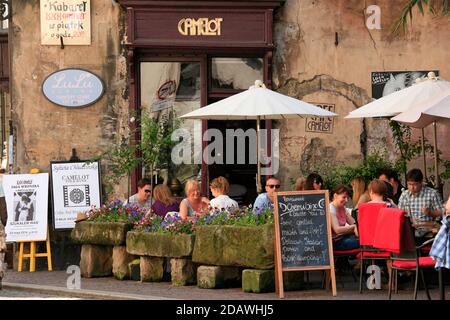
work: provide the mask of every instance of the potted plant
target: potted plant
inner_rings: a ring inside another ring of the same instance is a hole
[[[202,216],[197,220],[195,230],[196,238],[192,258],[194,262],[201,264],[223,266],[245,267],[259,269],[270,269],[274,268],[274,240],[273,211],[268,209],[261,211],[253,212],[251,207],[245,208],[222,210],[212,210],[207,214]]]
[[[77,223],[71,234],[71,238],[76,242],[82,244],[80,265],[82,277],[109,276],[112,272],[117,278],[122,279],[126,277],[128,268],[127,263],[134,258],[126,253],[125,244],[127,232],[132,229],[133,222],[138,221],[145,216],[145,212],[135,205],[125,204],[119,200],[115,200],[98,208],[93,208],[85,213],[86,219]]]
[[[164,274],[164,263],[170,263],[171,267],[171,280],[173,285],[183,285],[195,283],[196,279],[196,267],[192,262],[191,257],[194,245],[194,223],[189,221],[184,221],[175,213],[169,214],[163,219],[157,216],[146,217],[134,223],[134,230],[127,233],[126,244],[127,252],[131,254],[140,256],[141,281],[162,281]]]

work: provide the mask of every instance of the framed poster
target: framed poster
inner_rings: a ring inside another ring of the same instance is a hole
[[[377,99],[399,90],[409,87],[415,83],[416,79],[421,78],[427,77],[429,71],[433,71],[437,77],[439,74],[439,70],[422,70],[420,71],[394,71],[372,72],[371,76],[372,90],[372,98]]]
[[[3,185],[8,215],[6,230],[7,241],[44,241],[47,237],[48,215],[48,195],[49,177],[48,173],[43,173],[39,174],[20,174],[4,175],[3,180]]]
[[[74,229],[77,213],[89,210],[92,206],[101,207],[101,200],[100,163],[97,161],[92,162],[84,161],[53,161],[50,163],[51,171],[51,186],[53,217],[53,226],[54,230],[67,230]]]

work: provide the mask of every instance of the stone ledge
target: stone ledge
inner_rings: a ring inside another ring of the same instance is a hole
[[[254,226],[216,225],[196,226],[196,236],[192,259],[196,263],[204,265],[229,266],[241,267],[259,269],[274,269],[274,225],[270,225]]]
[[[84,244],[106,245],[115,246],[124,245],[126,240],[126,235],[129,230],[131,230],[132,226],[131,224],[128,224],[116,222],[98,222],[85,221],[76,223],[75,227],[71,233],[71,237],[74,242]]]
[[[180,258],[192,256],[194,244],[195,236],[190,234],[173,234],[151,233],[145,232],[131,231],[127,233],[126,242],[127,252],[131,254],[143,256]]]

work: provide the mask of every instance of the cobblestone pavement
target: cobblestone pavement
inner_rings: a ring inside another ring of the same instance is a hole
[[[96,278],[81,278],[81,290],[74,291],[66,288],[68,274],[64,271],[38,271],[33,273],[8,271],[3,281],[4,289],[15,290],[18,285],[22,291],[32,290],[54,296],[84,297],[82,293],[90,294],[87,299],[141,299],[158,300],[162,299],[203,300],[273,300],[278,298],[275,293],[245,293],[240,288],[218,289],[201,289],[195,286],[172,286],[170,282],[162,282],[144,283],[129,280],[121,281],[117,280],[112,277]],[[311,272],[310,278],[311,284],[309,288],[299,291],[285,291],[285,300],[387,300],[387,290],[364,290],[363,294],[358,294],[359,279],[355,280],[350,276],[346,277],[342,276],[337,277],[337,297],[332,297],[331,292],[321,288],[321,272]],[[411,285],[407,284],[400,289],[398,294],[393,294],[392,300],[411,300],[413,296],[413,290]],[[433,300],[439,300],[438,285],[431,285],[431,295]],[[427,298],[423,289],[419,290],[418,299],[423,300]],[[447,291],[446,300],[450,298]]]

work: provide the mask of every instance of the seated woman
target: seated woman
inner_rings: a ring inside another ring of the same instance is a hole
[[[366,185],[365,180],[361,177],[356,177],[352,179],[351,184],[353,191],[353,196],[352,200],[353,204],[353,208],[357,208],[360,203],[365,203],[371,200],[370,199],[370,198],[368,190],[366,189]]]
[[[227,195],[229,190],[229,184],[226,178],[219,176],[211,181],[210,186],[211,192],[214,197],[210,202],[210,207],[220,209],[235,208],[239,208],[238,203]]]
[[[349,200],[350,196],[350,191],[345,185],[338,185],[333,192],[333,200],[329,203],[332,230],[333,248],[336,250],[349,250],[359,248],[358,233],[355,221],[349,212],[347,211],[345,206]]]
[[[202,214],[206,212],[208,208],[210,200],[201,196],[200,185],[198,181],[191,179],[186,182],[185,186],[185,190],[186,198],[181,201],[180,206],[180,217],[185,220],[186,220],[192,217],[196,214]]]
[[[167,185],[161,184],[155,187],[153,193],[153,199],[155,200],[152,206],[152,212],[158,216],[163,217],[169,212],[174,211],[179,212],[179,204],[175,198],[172,195],[171,191]]]
[[[387,207],[390,208],[395,208],[397,207],[393,201],[389,198],[387,198],[388,189],[384,181],[378,179],[374,179],[374,180],[370,182],[368,188],[371,201],[367,202],[370,203],[386,203]]]
[[[296,179],[296,180],[294,188],[295,188],[295,191],[301,191],[305,190],[306,180],[304,177],[301,176]]]
[[[321,190],[324,183],[322,178],[319,174],[315,173],[312,173],[307,176],[306,181],[304,186],[304,190]]]

